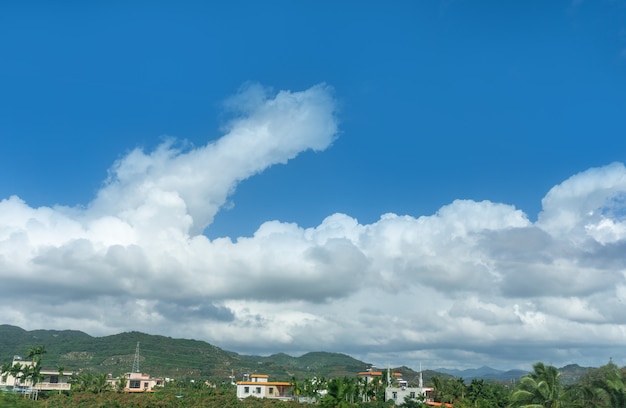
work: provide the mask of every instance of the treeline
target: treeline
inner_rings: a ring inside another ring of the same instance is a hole
[[[280,401],[250,397],[240,401],[236,396],[235,387],[229,384],[210,386],[202,382],[174,381],[153,393],[130,394],[122,392],[121,388],[111,390],[99,376],[85,375],[81,378],[76,378],[71,393],[50,393],[36,402],[14,393],[0,393],[0,406],[24,408],[115,407],[189,407],[223,407],[227,408],[244,407],[299,407],[315,405],[325,408],[389,408],[395,405],[393,401],[385,401],[384,395],[386,378],[376,378],[369,382],[357,377],[292,379],[294,391],[294,401]],[[456,408],[583,408],[626,408],[626,368],[620,368],[611,361],[602,367],[588,370],[575,384],[564,384],[557,368],[540,362],[535,364],[532,372],[522,378],[515,384],[494,382],[477,379],[467,383],[461,378],[450,378],[436,377],[427,385],[434,389],[430,396],[437,402],[451,404]],[[423,399],[399,401],[401,408],[422,408],[427,406]]]
[[[461,378],[452,378],[434,377],[429,385],[433,389],[430,398],[436,402],[450,404],[458,408],[626,408],[626,368],[620,368],[611,361],[600,368],[589,369],[575,384],[564,384],[561,380],[561,375],[556,367],[539,362],[533,366],[533,371],[514,384],[473,379],[469,384]],[[316,402],[324,408],[392,405],[393,401],[383,402],[386,380],[384,376],[368,383],[362,379],[350,378],[334,378],[321,385],[319,381],[306,380],[296,384],[297,392]],[[423,398],[414,400],[398,401],[402,408],[418,408],[427,406]],[[319,389],[326,389],[327,393],[321,397],[317,397]]]

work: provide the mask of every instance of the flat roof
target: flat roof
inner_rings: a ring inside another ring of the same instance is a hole
[[[264,382],[244,381],[240,381],[235,383],[238,385],[244,385],[265,386],[272,385],[276,386],[280,385],[285,386],[290,386],[293,384],[290,382],[284,382],[280,381],[270,382]]]
[[[382,372],[378,371],[366,371],[364,372],[359,372],[358,375],[365,376],[369,375],[370,376],[382,376]]]

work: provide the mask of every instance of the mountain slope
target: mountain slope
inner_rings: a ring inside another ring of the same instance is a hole
[[[138,342],[140,349],[139,367],[141,371],[156,376],[179,378],[208,378],[216,382],[231,382],[231,375],[237,380],[242,378],[244,373],[257,373],[268,374],[273,380],[287,380],[293,378],[309,378],[313,376],[336,377],[353,376],[369,367],[369,364],[340,353],[312,352],[296,357],[281,353],[265,357],[243,355],[227,351],[203,341],[174,338],[137,332],[128,332],[102,337],[93,337],[83,332],[68,330],[39,330],[27,331],[16,326],[0,325],[0,363],[9,362],[15,354],[25,358],[30,348],[44,344],[47,352],[43,357],[43,367],[56,369],[61,366],[68,370],[81,370],[96,373],[110,373],[115,375],[131,371]],[[422,374],[425,384],[429,384],[434,376],[448,376],[461,377],[469,382],[474,378],[502,381],[517,380],[527,372],[519,370],[502,371],[487,367],[477,369],[461,370],[438,369],[434,371],[426,369]],[[392,370],[401,373],[411,386],[418,383],[419,373],[407,367],[399,367]],[[586,368],[574,365],[563,368],[563,379],[578,378]]]
[[[202,341],[167,337],[136,332],[129,332],[103,337],[93,337],[78,331],[65,331],[43,330],[26,331],[18,327],[0,324],[0,362],[9,362],[15,354],[25,358],[30,348],[43,344],[48,352],[43,357],[43,365],[48,368],[56,368],[62,366],[69,370],[82,370],[97,373],[111,373],[115,375],[132,370],[137,342],[140,348],[139,366],[141,371],[155,375],[179,378],[210,378],[214,381],[230,381],[229,376],[234,375],[237,380],[245,373],[259,373],[268,374],[273,379],[305,378],[314,375],[321,375],[329,377],[351,375],[366,368],[368,364],[343,354],[322,352],[308,353],[299,357],[292,357],[285,354],[279,354],[267,357],[241,355],[227,351]]]

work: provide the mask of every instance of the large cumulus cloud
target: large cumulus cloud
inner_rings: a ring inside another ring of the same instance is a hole
[[[621,162],[583,171],[551,189],[543,200],[543,210],[535,223],[511,204],[456,200],[430,216],[383,214],[378,221],[364,226],[348,214],[330,214],[320,225],[308,228],[278,220],[262,223],[252,237],[208,239],[203,233],[240,182],[275,164],[288,162],[303,151],[329,148],[338,131],[332,90],[323,84],[301,92],[271,92],[253,84],[228,101],[235,115],[219,140],[200,147],[179,146],[170,140],[151,152],[134,149],[111,167],[110,176],[92,201],[83,207],[31,207],[17,196],[0,200],[0,312],[5,322],[29,328],[75,328],[97,335],[129,330],[198,338],[238,352],[300,352],[316,350],[341,351],[381,364],[478,366],[485,363],[503,366],[524,365],[538,359],[560,362],[602,363],[609,357],[626,358],[618,347],[626,341],[626,170]]]

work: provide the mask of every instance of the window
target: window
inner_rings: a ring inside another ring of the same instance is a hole
[[[52,375],[50,376],[50,380],[49,382],[53,384],[55,384],[59,383],[59,379],[58,375]]]
[[[272,395],[273,393],[273,387],[269,387],[269,394]]]
[[[410,398],[413,399],[415,398],[415,392],[410,392]]]
[[[256,387],[256,392],[257,394],[261,394],[261,387]]]
[[[249,393],[249,387],[247,386],[245,387],[244,388],[244,393],[247,393],[245,394]]]
[[[148,382],[144,382],[144,390],[147,389],[148,389],[149,385],[149,383]]]
[[[141,382],[136,380],[131,380],[129,383],[129,388],[134,389],[139,389],[141,386]]]
[[[397,392],[393,391],[395,392],[392,392],[392,397],[394,400],[397,399]]]

